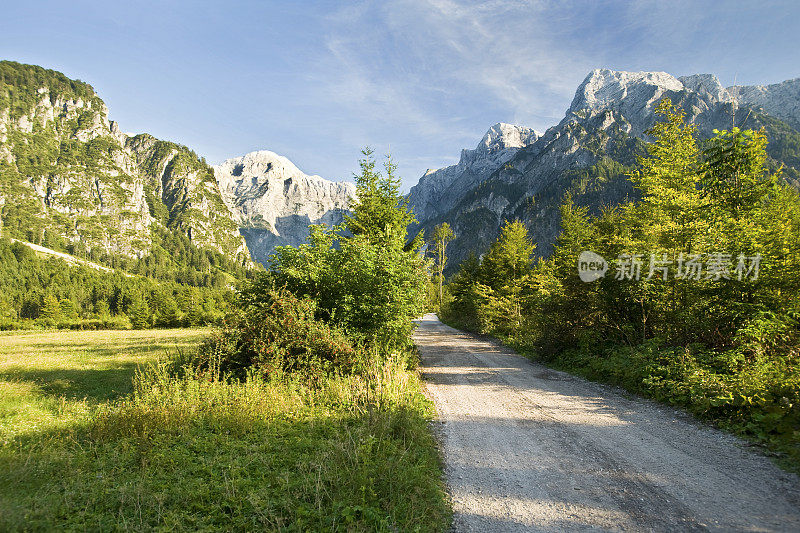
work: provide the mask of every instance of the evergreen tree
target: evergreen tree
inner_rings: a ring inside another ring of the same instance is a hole
[[[518,327],[521,321],[523,279],[530,273],[532,258],[536,245],[531,241],[526,228],[522,222],[515,221],[506,223],[501,230],[501,235],[490,247],[481,262],[480,275],[482,283],[491,289],[482,308],[484,315],[481,319],[484,329],[490,329],[493,325],[498,326],[502,324],[504,329]],[[484,290],[477,294],[485,294]]]
[[[59,302],[60,312],[61,316],[65,319],[69,320],[73,320],[78,318],[78,310],[76,304],[72,300],[68,299],[63,299]]]
[[[134,329],[145,329],[150,327],[151,312],[149,306],[141,295],[136,295],[129,306],[128,312],[128,316]]]
[[[55,322],[59,321],[61,318],[61,308],[58,300],[52,293],[48,293],[43,299],[39,317],[45,320]]]
[[[663,99],[657,107],[655,112],[666,120],[657,122],[647,133],[656,139],[647,146],[648,156],[637,158],[641,168],[630,176],[632,181],[643,192],[643,198],[632,213],[639,220],[631,220],[631,225],[639,230],[639,238],[643,244],[659,246],[675,255],[677,251],[692,252],[703,229],[703,210],[706,203],[700,189],[702,175],[700,167],[700,150],[695,139],[696,132],[693,126],[684,124],[684,115],[667,99]]]
[[[384,164],[385,176],[375,168],[374,152],[368,147],[361,151],[364,157],[358,161],[362,173],[354,176],[356,183],[356,204],[353,209],[353,214],[345,217],[344,227],[354,235],[365,235],[371,243],[387,243],[399,239],[404,244],[407,227],[415,221],[413,213],[408,209],[408,199],[399,192],[400,180],[395,177],[396,166],[388,155]]]
[[[742,130],[733,127],[732,131],[714,131],[715,136],[707,141],[707,145],[703,153],[705,160],[703,181],[703,191],[713,205],[724,211],[731,217],[738,220],[741,216],[759,207],[766,195],[775,189],[780,173],[769,173],[766,167],[767,152],[766,154],[767,139],[764,131]]]

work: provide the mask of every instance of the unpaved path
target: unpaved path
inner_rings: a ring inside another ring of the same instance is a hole
[[[626,397],[616,390],[537,365],[499,345],[447,327],[433,315],[424,316],[414,336],[420,351],[426,388],[439,413],[438,427],[445,463],[446,478],[454,506],[455,531],[703,531],[800,531],[800,479],[784,472],[736,438],[693,421],[690,417],[649,401]]]

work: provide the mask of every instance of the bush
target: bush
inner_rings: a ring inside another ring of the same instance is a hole
[[[318,381],[326,376],[337,373],[346,374],[353,372],[359,361],[358,353],[346,336],[339,330],[315,318],[315,305],[311,300],[298,298],[290,292],[282,289],[269,289],[258,302],[247,306],[240,314],[227,318],[224,326],[207,341],[201,345],[199,358],[205,369],[218,367],[221,372],[243,377],[251,369],[265,376],[272,376],[290,372],[310,381]]]

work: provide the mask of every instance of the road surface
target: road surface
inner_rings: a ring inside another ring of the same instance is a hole
[[[454,507],[454,531],[770,531],[800,531],[800,478],[784,472],[738,439],[699,423],[681,412],[533,363],[498,344],[449,328],[430,313],[423,318],[413,336],[421,354],[421,370],[429,397],[435,402],[439,418],[436,424],[445,464],[445,475]]]

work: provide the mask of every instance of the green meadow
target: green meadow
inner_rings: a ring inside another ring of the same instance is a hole
[[[132,331],[30,332],[0,334],[0,531],[53,530],[256,530],[433,531],[445,529],[450,516],[441,481],[439,457],[427,424],[434,412],[422,395],[417,375],[398,360],[377,365],[361,376],[331,377],[313,389],[290,378],[228,381],[181,371],[175,360],[192,354],[208,329]]]

